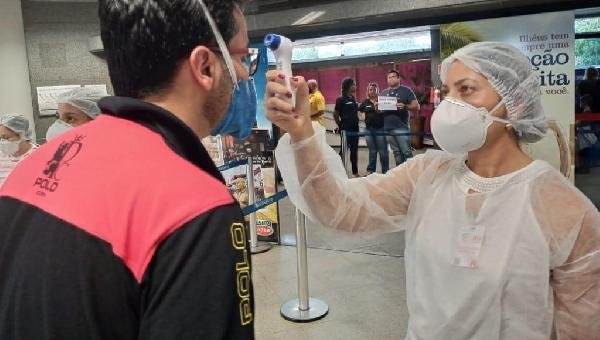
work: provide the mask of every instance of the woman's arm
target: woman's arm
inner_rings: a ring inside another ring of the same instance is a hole
[[[351,231],[386,231],[403,229],[401,222],[407,211],[418,175],[427,164],[432,157],[419,156],[383,175],[376,174],[363,178],[349,179],[338,154],[326,143],[325,130],[315,124],[315,134],[309,138],[296,143],[290,143],[290,136],[284,136],[280,141],[276,150],[276,158],[288,192],[293,203],[311,219],[326,226]]]
[[[586,213],[581,222],[581,226],[572,250],[566,262],[552,270],[551,284],[554,290],[555,300],[555,329],[558,339],[598,339],[600,335],[600,217],[598,211],[593,208]]]

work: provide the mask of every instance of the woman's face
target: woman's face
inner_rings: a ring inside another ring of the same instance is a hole
[[[59,119],[72,126],[75,127],[79,126],[92,120],[92,119],[82,111],[76,107],[67,103],[62,103],[58,105],[58,110],[57,114]]]
[[[348,94],[353,97],[356,97],[356,85],[351,85],[348,91]]]
[[[369,86],[368,89],[367,94],[369,98],[373,98],[378,96],[378,91],[377,87],[373,86]]]
[[[461,61],[456,61],[451,64],[448,70],[445,83],[441,86],[445,96],[450,96],[468,103],[476,107],[485,107],[489,112],[500,102],[501,98],[485,77],[467,67]],[[496,110],[492,115],[505,118],[506,112],[504,106]]]
[[[469,68],[459,61],[454,61],[449,68],[446,77],[445,82],[442,87],[445,96],[450,96],[468,103],[477,108],[482,107],[486,108],[488,112],[491,112],[501,100],[500,96],[485,77]],[[493,123],[488,129],[486,140],[486,144],[494,143],[500,136],[507,133],[506,124],[497,123]],[[500,118],[506,118],[507,113],[505,105],[502,105],[490,114]]]

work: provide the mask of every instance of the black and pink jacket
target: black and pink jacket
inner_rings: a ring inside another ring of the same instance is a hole
[[[99,103],[104,114],[94,121],[61,135],[40,148],[17,166],[0,191],[0,339],[22,340],[41,339],[178,339],[253,339],[254,308],[248,243],[241,210],[223,183],[223,179],[196,135],[182,122],[170,113],[154,105],[129,98],[107,97]]]

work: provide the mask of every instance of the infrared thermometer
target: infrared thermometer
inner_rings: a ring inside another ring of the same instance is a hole
[[[275,34],[267,34],[264,39],[264,45],[274,53],[276,61],[276,69],[286,76],[285,84],[290,92],[292,93],[292,98],[281,97],[295,107],[296,99],[296,91],[292,89],[291,84],[292,70],[291,66],[292,62],[292,55],[293,45],[290,39],[283,36]]]

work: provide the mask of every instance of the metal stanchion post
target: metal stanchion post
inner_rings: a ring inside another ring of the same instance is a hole
[[[280,312],[283,318],[290,321],[297,322],[309,322],[321,319],[328,314],[329,308],[327,304],[321,300],[310,298],[309,292],[308,281],[307,247],[306,238],[306,219],[303,213],[296,209],[297,237],[297,263],[298,285],[298,299],[291,300],[283,304]]]
[[[250,242],[251,253],[254,254],[266,252],[272,248],[272,245],[266,242],[259,242],[257,238],[257,233],[256,212],[249,215]],[[248,188],[249,205],[252,205],[256,203],[254,182],[253,163],[252,157],[248,157],[248,165],[247,178],[249,183]]]

